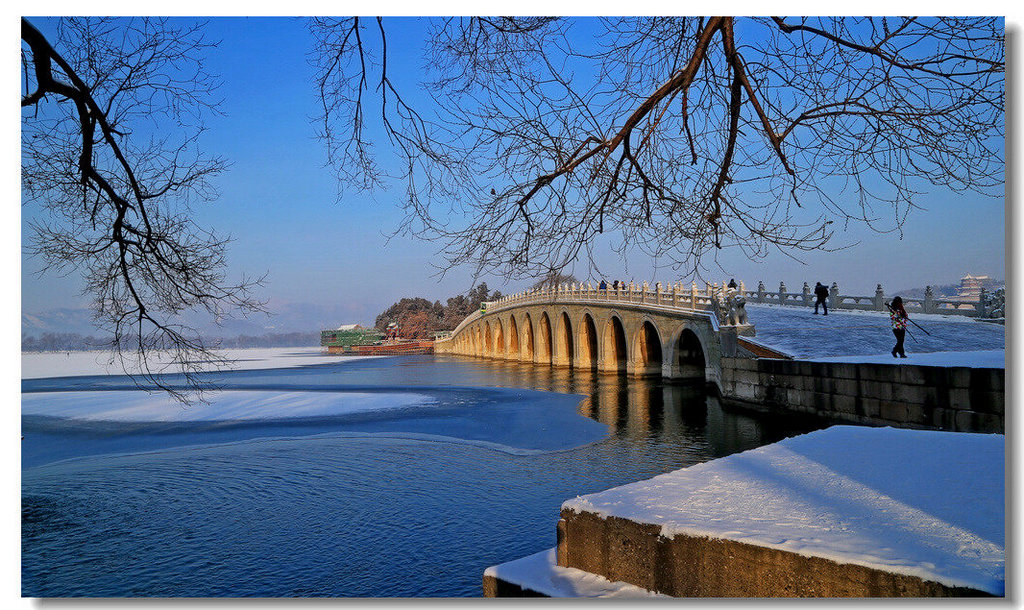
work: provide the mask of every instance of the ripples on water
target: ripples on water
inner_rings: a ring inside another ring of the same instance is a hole
[[[184,425],[156,430],[125,424],[85,425],[74,422],[25,418],[24,454],[31,457],[22,474],[22,575],[24,596],[477,596],[485,567],[554,547],[559,507],[564,500],[762,445],[821,425],[817,421],[773,421],[724,410],[698,387],[584,374],[509,363],[493,363],[438,356],[386,358],[299,369],[228,373],[219,378],[225,388],[331,391],[408,390],[435,395],[451,403],[439,412],[283,423],[275,421],[216,429]],[[131,389],[121,378],[98,377],[23,382],[23,391]],[[573,422],[553,417],[569,400],[584,417],[609,426],[607,434],[585,445]],[[569,449],[526,453],[464,442],[491,438],[514,449],[546,434],[563,439]],[[488,393],[492,385],[560,393]],[[565,431],[548,430],[542,417],[545,408]],[[583,402],[563,394],[589,394]]]

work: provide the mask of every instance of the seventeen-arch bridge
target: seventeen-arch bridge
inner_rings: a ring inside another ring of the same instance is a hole
[[[609,373],[684,379],[703,379],[721,385],[721,357],[736,355],[738,334],[753,335],[753,326],[728,319],[725,308],[732,291],[711,285],[701,292],[694,284],[688,289],[676,283],[665,290],[659,282],[653,287],[645,285],[602,289],[587,285],[567,285],[523,292],[490,302],[466,318],[451,334],[435,341],[434,352],[534,363]]]

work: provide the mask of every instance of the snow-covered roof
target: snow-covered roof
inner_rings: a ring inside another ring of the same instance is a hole
[[[836,426],[565,502],[562,508],[660,525],[662,536],[689,535],[725,539],[918,577],[951,586],[968,587],[1003,596],[1005,589],[1004,435],[847,426]]]
[[[359,328],[361,328],[361,325],[357,324],[346,324],[348,325],[343,325],[338,327],[336,330],[340,331],[353,330]]]

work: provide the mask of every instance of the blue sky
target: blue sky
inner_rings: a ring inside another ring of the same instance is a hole
[[[385,235],[396,227],[402,215],[394,200],[402,194],[401,186],[371,195],[347,191],[339,203],[332,171],[323,167],[324,149],[315,138],[311,119],[316,113],[316,99],[307,55],[314,43],[302,18],[212,18],[208,35],[222,44],[209,54],[208,68],[221,76],[225,117],[212,120],[205,148],[230,159],[231,169],[217,180],[219,200],[196,208],[197,221],[235,239],[228,253],[232,275],[270,273],[263,294],[273,308],[305,303],[339,309],[337,322],[372,322],[375,315],[404,295],[441,299],[471,288],[471,269],[458,269],[441,279],[434,276],[434,245],[404,238],[386,243]],[[737,252],[727,252],[718,257],[723,270],[714,272],[714,278],[738,278],[753,286],[761,279],[772,289],[783,279],[791,290],[798,290],[803,281],[839,282],[845,294],[871,294],[880,281],[888,293],[902,288],[951,283],[967,272],[1004,277],[1004,200],[937,191],[918,201],[927,210],[911,213],[902,240],[894,235],[878,235],[858,226],[836,234],[837,245],[859,243],[847,251],[799,255],[801,263],[779,254],[758,262],[747,261]],[[422,59],[424,20],[393,18],[384,20],[391,40],[389,60],[405,95],[426,105],[415,85]],[[36,276],[39,262],[22,255],[22,310],[38,313],[58,306],[81,307],[86,305],[76,277]],[[668,269],[655,272],[656,263],[635,252],[623,261],[611,253],[600,255],[601,267],[617,278],[670,281],[679,278]],[[499,278],[482,278],[493,288],[512,291],[527,285],[527,281],[504,285]],[[37,211],[23,208],[23,237],[25,224]]]

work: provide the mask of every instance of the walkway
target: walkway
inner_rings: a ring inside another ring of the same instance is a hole
[[[895,342],[890,328],[888,314],[864,311],[831,311],[828,316],[813,315],[813,308],[765,305],[746,303],[750,323],[757,329],[754,341],[790,354],[799,359],[816,359],[830,357],[887,354]],[[999,324],[980,322],[965,317],[918,314],[911,318],[929,332],[929,336],[912,326],[906,341],[906,349],[909,356],[927,352],[969,352],[1005,349],[1005,327]]]

